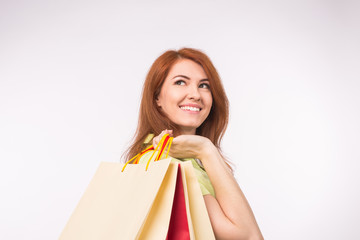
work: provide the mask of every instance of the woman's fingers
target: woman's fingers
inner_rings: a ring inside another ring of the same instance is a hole
[[[162,138],[165,134],[169,134],[171,137],[173,132],[172,130],[168,130],[166,129],[164,130],[157,136],[153,138],[153,145],[156,149],[156,147],[159,143]]]

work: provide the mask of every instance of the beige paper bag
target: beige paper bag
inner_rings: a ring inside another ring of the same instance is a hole
[[[158,239],[166,239],[167,234],[170,221],[173,203],[175,189],[176,183],[176,179],[178,172],[178,164],[174,163],[170,163],[168,170],[163,181],[161,185],[158,193],[148,214],[144,223],[138,233],[136,239],[144,240],[151,239],[157,240]]]
[[[147,217],[152,218],[154,214],[150,213],[150,209],[156,205],[163,204],[160,216],[156,215],[157,219],[170,219],[172,202],[171,197],[173,198],[176,179],[176,165],[170,165],[170,158],[151,163],[147,172],[143,164],[130,164],[126,166],[124,172],[120,172],[124,164],[102,162],[60,236],[59,240],[90,240],[135,239],[141,235],[140,230],[154,232],[149,230],[145,221]],[[158,225],[162,230],[157,229],[158,234],[160,231],[165,237],[160,236],[151,239],[165,239],[167,232],[168,220],[161,227],[161,220],[156,220]],[[153,204],[158,192],[161,193],[156,201],[160,201]],[[165,208],[169,208],[169,212],[167,217]],[[167,185],[161,187],[162,182]]]

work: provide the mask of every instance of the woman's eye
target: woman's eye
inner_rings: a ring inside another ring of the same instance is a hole
[[[199,88],[203,88],[208,89],[210,88],[210,85],[206,83],[203,83],[199,85]]]
[[[185,81],[181,80],[179,80],[174,83],[177,85],[185,85]]]

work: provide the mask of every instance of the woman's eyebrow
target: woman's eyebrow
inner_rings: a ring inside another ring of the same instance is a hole
[[[180,77],[190,80],[190,78],[188,76],[184,75],[177,75],[172,78],[174,79],[178,77]],[[201,79],[200,82],[209,81],[208,79]]]
[[[199,81],[202,82],[206,82],[204,81],[209,82],[209,80],[207,79],[203,79]]]
[[[183,75],[175,75],[177,76],[173,77],[173,79],[177,77],[181,77],[189,80],[191,79],[187,76]]]

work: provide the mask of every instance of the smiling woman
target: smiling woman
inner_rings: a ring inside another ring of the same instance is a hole
[[[168,116],[159,105],[159,99],[163,85],[171,82],[171,71],[173,78],[177,76],[176,80],[174,84],[182,86],[191,81],[190,77],[197,77],[196,81],[208,79],[198,88],[203,88],[207,85],[209,86],[212,102],[211,109],[207,117],[196,130],[196,134],[208,138],[220,151],[220,143],[227,126],[229,113],[228,100],[219,76],[215,68],[207,55],[197,50],[189,48],[184,48],[177,51],[169,50],[164,53],[154,61],[148,73],[143,87],[142,98],[140,108],[138,125],[133,142],[126,155],[130,157],[134,156],[144,148],[143,144],[149,133],[159,135],[164,129],[172,129],[175,136],[181,135],[181,127],[175,123]],[[192,66],[192,71],[190,75],[190,69],[185,66]],[[191,76],[196,73],[198,76]]]
[[[172,67],[162,86],[160,93],[156,99],[158,106],[166,117],[181,128],[181,134],[195,134],[197,129],[205,120],[209,114],[212,104],[212,98],[209,81],[201,65],[187,59],[181,59]]]
[[[177,51],[167,51],[156,59],[149,71],[144,84],[138,124],[133,143],[128,150],[126,159],[130,159],[152,142],[155,147],[164,134],[170,134],[174,137],[170,153],[171,157],[184,161],[192,160],[195,169],[199,172],[198,179],[216,239],[263,239],[262,235],[249,205],[234,177],[230,166],[221,153],[220,143],[227,126],[229,113],[228,101],[218,73],[208,57],[201,51],[189,48],[184,48]]]

